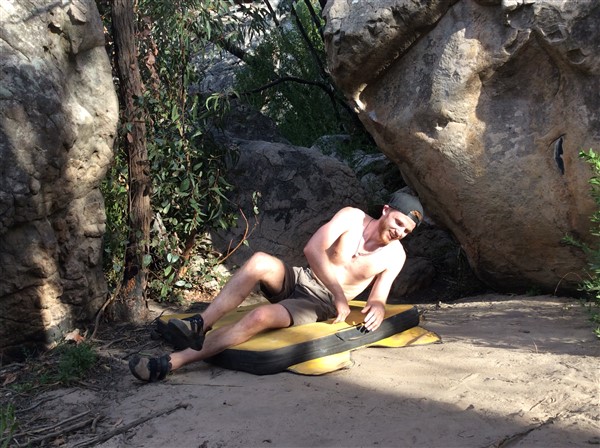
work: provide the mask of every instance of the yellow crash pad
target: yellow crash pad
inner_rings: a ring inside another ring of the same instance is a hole
[[[332,324],[333,320],[267,331],[256,335],[248,341],[230,348],[207,361],[226,368],[258,374],[269,374],[287,370],[304,375],[318,375],[352,366],[350,351],[370,346],[389,347],[400,347],[438,342],[441,338],[419,326],[419,316],[417,308],[412,305],[386,305],[386,314],[381,326],[375,332],[368,332],[362,325],[364,316],[360,311],[366,303],[361,301],[350,301],[351,312],[345,322]],[[215,329],[239,320],[249,311],[259,305],[240,307],[224,316],[214,327]],[[169,334],[168,321],[173,318],[186,318],[194,314],[162,315],[158,320],[158,330],[167,341],[174,342]],[[179,345],[176,349],[184,349]]]

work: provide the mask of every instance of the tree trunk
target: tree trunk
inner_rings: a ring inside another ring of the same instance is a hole
[[[119,82],[119,91],[123,125],[126,130],[124,145],[128,158],[129,186],[128,209],[129,230],[128,243],[126,250],[124,275],[119,293],[112,306],[111,315],[117,320],[133,322],[141,322],[147,318],[148,310],[145,297],[147,277],[147,268],[144,264],[144,256],[149,253],[150,226],[152,213],[150,203],[151,183],[149,173],[149,165],[146,142],[145,112],[135,99],[143,97],[143,86],[138,64],[133,4],[133,0],[114,0],[112,7],[112,20],[115,50]]]

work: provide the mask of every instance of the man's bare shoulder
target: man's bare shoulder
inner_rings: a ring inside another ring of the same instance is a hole
[[[361,221],[366,217],[366,213],[360,209],[351,206],[347,206],[339,210],[334,217],[334,219],[343,219],[357,221]]]
[[[402,267],[406,259],[406,253],[404,248],[402,244],[399,240],[394,240],[388,244],[383,252],[382,256],[386,261],[386,265],[389,267]]]

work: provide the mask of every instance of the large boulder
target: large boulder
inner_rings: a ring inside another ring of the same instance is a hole
[[[248,221],[248,227],[243,219],[238,219],[238,226],[231,231],[213,234],[213,244],[220,252],[227,252],[228,248],[236,246],[248,231],[247,245],[243,245],[229,257],[228,264],[233,267],[239,266],[254,252],[263,251],[276,256],[293,265],[306,266],[303,249],[313,233],[343,207],[350,206],[366,209],[367,199],[358,179],[347,165],[332,157],[324,155],[317,151],[282,143],[236,140],[240,153],[239,161],[228,174],[236,192],[232,200],[244,213]],[[256,204],[258,215],[253,212]]]
[[[5,360],[23,353],[22,346],[45,345],[55,340],[78,320],[91,317],[106,298],[107,289],[102,271],[102,239],[105,228],[104,202],[99,187],[113,156],[112,147],[118,116],[118,105],[112,81],[111,68],[104,46],[103,26],[94,0],[49,2],[35,1],[0,2],[0,69],[2,74],[0,122],[0,356]]]
[[[357,2],[330,0],[324,11],[326,48],[330,72],[383,152],[398,165],[408,185],[415,190],[434,219],[448,228],[456,236],[480,278],[497,289],[512,290],[539,287],[549,291],[576,289],[586,262],[583,252],[561,242],[568,233],[589,242],[589,217],[595,206],[589,193],[590,168],[578,156],[579,150],[600,147],[600,54],[597,43],[600,39],[600,2],[571,2],[476,0],[364,0]]]

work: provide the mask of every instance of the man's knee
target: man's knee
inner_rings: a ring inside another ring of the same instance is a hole
[[[291,318],[285,308],[279,305],[263,305],[265,306],[260,306],[254,309],[247,314],[244,319],[244,325],[249,329],[260,331],[271,328],[281,328],[289,326],[291,323]]]
[[[259,251],[253,254],[248,260],[246,264],[247,269],[251,270],[251,271],[256,273],[261,277],[271,272],[272,272],[278,268],[278,263],[282,263],[278,259],[264,252]]]
[[[269,320],[269,313],[266,312],[265,307],[259,307],[249,312],[246,318],[246,325],[249,327],[262,328],[266,326]]]

